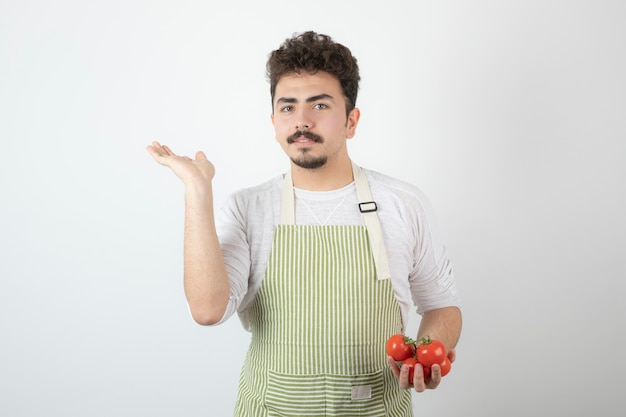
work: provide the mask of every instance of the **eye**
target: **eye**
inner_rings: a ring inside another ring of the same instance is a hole
[[[289,105],[287,105],[280,108],[281,113],[282,112],[289,112],[293,110],[293,106]]]
[[[327,105],[323,103],[317,103],[312,107],[317,110],[322,110],[328,108],[328,105]]]

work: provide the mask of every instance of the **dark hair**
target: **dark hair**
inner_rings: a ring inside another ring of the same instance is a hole
[[[271,100],[273,104],[277,83],[283,75],[291,73],[298,73],[303,70],[310,74],[314,74],[319,71],[325,71],[336,77],[339,81],[346,100],[346,110],[347,114],[356,106],[356,102],[360,78],[357,61],[348,48],[336,42],[330,36],[310,31],[299,34],[295,34],[290,38],[286,39],[281,46],[270,54],[266,67],[266,75],[270,85]]]

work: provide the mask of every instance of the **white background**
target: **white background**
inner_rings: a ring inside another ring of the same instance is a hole
[[[287,161],[272,136],[269,90],[264,73],[267,54],[293,33],[311,29],[329,34],[352,49],[361,66],[361,123],[349,151],[359,164],[413,182],[431,198],[453,260],[465,321],[454,369],[438,390],[414,395],[417,416],[587,415],[622,416],[626,413],[623,391],[626,368],[622,350],[626,326],[624,299],[626,108],[626,3],[619,1],[319,1],[315,2],[253,1],[86,1],[0,0],[0,414],[4,416],[230,416],[235,399],[239,369],[249,340],[236,317],[216,329],[196,325],[189,316],[182,290],[183,187],[176,176],[153,161],[144,147],[156,139],[187,155],[203,149],[218,168],[215,183],[217,205],[232,191],[267,179],[285,170]]]

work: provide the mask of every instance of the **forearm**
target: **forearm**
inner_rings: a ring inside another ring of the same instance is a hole
[[[221,319],[227,306],[230,290],[226,268],[223,259],[215,226],[212,191],[210,187],[206,189],[200,189],[187,185],[185,195],[184,255],[184,290],[194,320],[200,324],[206,325],[213,324]]]
[[[456,307],[445,307],[438,309],[432,310],[426,313],[422,316],[418,332],[418,340],[424,337],[428,337],[439,340],[445,345],[448,350],[455,348],[460,336],[462,325],[462,317],[460,309]]]

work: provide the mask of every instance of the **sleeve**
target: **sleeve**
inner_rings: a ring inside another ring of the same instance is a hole
[[[416,211],[417,217],[414,230],[415,235],[414,258],[413,267],[410,273],[409,279],[413,301],[417,308],[417,313],[421,315],[431,310],[451,306],[460,306],[451,262],[448,256],[447,249],[443,243],[438,228],[435,214],[428,199],[420,193],[419,203]]]

